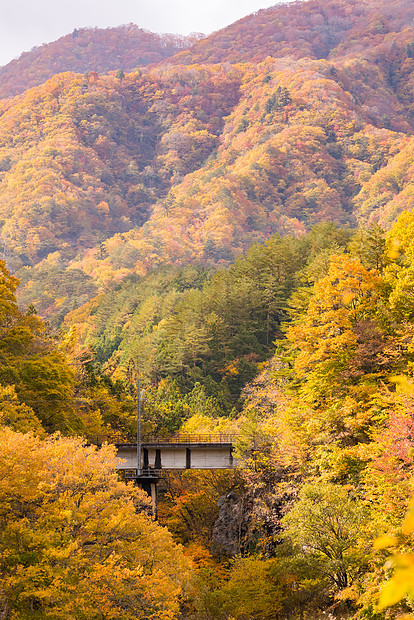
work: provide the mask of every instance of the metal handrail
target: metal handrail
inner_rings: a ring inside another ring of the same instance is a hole
[[[185,444],[194,443],[234,443],[241,436],[233,434],[176,434],[174,435],[163,436],[157,435],[143,435],[141,440],[142,444],[151,444],[168,443],[172,444],[181,443]],[[89,443],[97,445],[102,445],[103,443],[116,444],[127,444],[136,445],[136,440],[132,440],[124,435],[118,434],[112,435],[98,435],[90,438]]]
[[[156,469],[147,467],[149,468],[144,468],[138,473],[138,469],[125,470],[125,480],[132,480],[138,477],[142,479],[146,478],[150,479],[154,477],[161,477],[162,473],[163,473],[162,469]]]

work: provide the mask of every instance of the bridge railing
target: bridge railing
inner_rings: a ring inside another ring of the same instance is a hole
[[[160,444],[164,443],[169,444],[192,444],[207,443],[228,444],[236,442],[239,436],[232,434],[176,434],[167,436],[153,435],[143,435],[141,439],[141,444]],[[136,444],[136,438],[132,438],[121,434],[115,434],[111,435],[98,435],[90,438],[89,443],[97,445],[102,445],[103,443],[116,444]]]
[[[154,477],[157,478],[161,477],[163,470],[162,469],[148,468],[143,469],[138,473],[138,469],[125,470],[125,480],[136,480],[134,479],[146,480],[144,479],[152,480]]]

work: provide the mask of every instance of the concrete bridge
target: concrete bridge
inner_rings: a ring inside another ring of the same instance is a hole
[[[196,469],[230,469],[234,467],[233,450],[233,439],[228,436],[178,436],[167,439],[154,438],[148,439],[143,438],[141,445],[141,467],[144,472],[149,469],[159,472],[164,469],[173,470]],[[132,470],[137,468],[137,443],[116,443],[119,466],[120,470]]]
[[[117,449],[117,469],[124,471],[126,480],[134,480],[152,497],[154,506],[156,508],[156,485],[162,475],[162,470],[182,470],[195,469],[199,470],[214,469],[232,469],[236,465],[233,456],[233,448],[236,437],[229,435],[177,435],[166,438],[150,437],[142,437],[139,449],[137,443],[130,442],[119,436],[111,437],[98,437],[93,441],[97,446],[107,442],[115,445]],[[140,448],[140,458],[138,463],[138,452]]]
[[[173,470],[196,469],[232,469],[235,465],[233,457],[233,449],[236,436],[227,434],[199,435],[180,434],[168,437],[142,437],[140,444],[140,466],[142,470],[154,470],[159,472],[164,469]],[[137,443],[125,439],[120,436],[98,436],[91,442],[100,445],[106,442],[115,445],[117,450],[118,469],[126,471],[137,469],[138,465]]]

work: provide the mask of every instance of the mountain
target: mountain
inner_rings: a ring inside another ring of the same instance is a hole
[[[159,265],[199,262],[207,266],[228,265],[256,242],[263,243],[274,233],[301,235],[323,219],[347,226],[377,222],[388,227],[401,211],[412,207],[414,103],[414,53],[413,6],[407,2],[352,2],[312,0],[266,9],[204,39],[190,49],[156,65],[113,75],[62,73],[15,98],[0,101],[0,221],[3,256],[23,280],[22,301],[33,301],[40,311],[62,316],[98,287],[132,274],[144,274]],[[45,274],[50,267],[54,280],[47,292],[37,285],[36,274]],[[101,37],[115,31],[96,31]],[[68,283],[76,275],[76,287]],[[61,286],[67,281],[67,296]]]
[[[355,226],[357,221],[387,224],[402,210],[410,205],[412,182],[412,112],[388,81],[387,70],[381,71],[375,63],[333,63],[322,60],[269,59],[260,64],[236,65],[232,69],[240,81],[239,100],[225,120],[217,142],[209,157],[193,171],[182,169],[193,137],[183,125],[175,128],[174,139],[164,136],[161,143],[169,145],[168,159],[155,162],[157,166],[167,160],[173,185],[166,196],[155,203],[150,216],[144,226],[106,240],[107,255],[102,258],[98,250],[91,251],[75,265],[103,282],[116,276],[120,267],[144,273],[155,265],[199,261],[209,264],[226,264],[245,251],[253,242],[264,242],[273,232],[301,234],[319,221],[328,220],[344,225]],[[404,47],[399,47],[400,67],[413,68]],[[411,72],[399,82],[407,95]],[[183,68],[176,68],[184,76]]]
[[[179,64],[262,61],[267,57],[291,57],[296,59],[304,57],[315,59],[337,58],[346,55],[358,54],[373,47],[407,28],[414,27],[414,5],[408,0],[396,0],[386,3],[381,0],[326,0],[310,0],[306,2],[296,2],[279,5],[258,11],[195,43],[189,49],[181,51],[166,62]]]
[[[230,62],[260,62],[269,56],[274,58],[291,57],[296,59],[304,57],[316,59],[340,57],[346,55],[358,54],[394,37],[414,25],[414,8],[410,0],[394,0],[386,4],[379,0],[330,0],[326,2],[319,0],[310,0],[306,3],[300,2],[278,4],[271,8],[260,10],[205,38],[199,34],[187,36],[153,33],[140,28],[133,23],[114,28],[86,28],[78,29],[54,42],[34,48],[0,68],[0,98],[12,97],[44,82],[58,73],[70,71],[83,73],[91,71],[102,73],[120,70],[127,72],[135,68],[163,62],[169,64],[181,65]]]
[[[15,430],[112,437],[125,442],[136,436],[136,378],[146,387],[141,429],[146,435],[165,440],[177,432],[186,435],[234,436],[237,472],[198,471],[163,475],[158,516],[193,559],[189,599],[169,610],[152,605],[152,617],[235,618],[317,618],[348,619],[406,617],[413,612],[411,535],[414,528],[412,500],[414,416],[413,370],[414,314],[414,55],[413,8],[408,2],[311,0],[272,8],[249,17],[166,60],[130,71],[61,73],[11,99],[0,99],[0,253],[13,273],[0,261],[0,423]],[[32,562],[44,538],[52,562],[64,577],[68,553],[50,545],[50,516],[41,504],[34,508],[37,538],[27,537],[36,553],[16,555],[16,572],[5,554],[3,616],[71,617],[73,598],[50,588],[50,570],[34,589]],[[130,600],[131,556],[110,569],[120,605]],[[96,573],[81,559],[106,553],[102,544],[84,545],[83,522],[71,545],[85,553],[78,563],[89,587]],[[74,510],[61,510],[52,524],[65,533],[74,529]],[[100,571],[92,582],[100,614],[107,573]],[[17,539],[15,523],[4,520],[4,549]],[[166,599],[162,580],[153,583],[154,601]],[[111,521],[111,539],[119,540],[119,520]],[[5,475],[11,468],[13,449],[4,460]],[[49,506],[47,485],[40,490]],[[55,434],[50,441],[61,451]]]
[[[119,27],[102,29],[96,28],[75,29],[72,33],[60,38],[56,41],[34,48],[0,68],[0,98],[12,97],[44,82],[58,73],[70,71],[82,73],[93,71],[100,73],[119,70],[130,71],[135,68],[158,62],[189,46],[199,35],[185,37],[171,34],[156,34],[140,28],[133,23]]]
[[[199,68],[177,75],[176,69],[142,74],[138,71],[124,77],[66,74],[59,74],[41,86],[27,91],[23,96],[0,102],[0,216],[5,257],[14,265],[34,265],[52,252],[61,251],[66,258],[72,259],[82,249],[99,245],[110,235],[141,227],[149,216],[151,205],[165,195],[175,180],[200,167],[215,148],[225,117],[230,113],[238,97],[239,75],[219,68]]]

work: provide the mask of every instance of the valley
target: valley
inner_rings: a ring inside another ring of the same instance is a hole
[[[256,12],[208,36],[155,35],[132,24],[115,28],[79,30],[25,54],[0,69],[0,614],[6,620],[58,618],[140,620],[382,620],[413,617],[414,329],[414,5],[408,0],[311,0],[281,4]],[[158,521],[148,496],[134,482],[137,433],[137,380],[143,385],[142,432],[144,469],[158,471]],[[183,441],[185,437],[232,437],[231,442],[221,442]],[[121,450],[129,461],[119,468]]]

